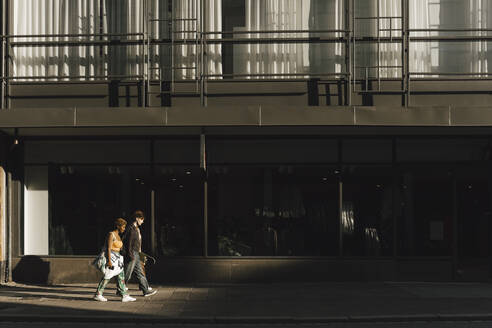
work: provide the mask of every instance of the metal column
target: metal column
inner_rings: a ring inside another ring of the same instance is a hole
[[[200,45],[201,43],[200,52],[201,61],[200,68],[200,95],[201,105],[206,108],[207,102],[205,93],[206,85],[206,80],[205,76],[206,74],[205,63],[206,41],[205,36],[206,38],[205,29],[205,5],[206,1],[200,0]]]
[[[1,72],[2,80],[0,106],[3,109],[8,109],[10,106],[10,102],[8,98],[9,88],[9,79],[7,78],[10,74],[9,69],[9,46],[10,41],[8,37],[9,31],[10,31],[9,26],[10,19],[9,14],[9,0],[3,0],[1,5],[2,7],[2,55]]]
[[[403,22],[402,23],[402,82],[403,98],[404,106],[406,107],[410,105],[410,85],[409,54],[410,56],[409,49],[410,36],[409,33],[409,0],[401,0]]]
[[[202,176],[204,197],[203,198],[204,203],[203,206],[203,215],[204,233],[203,250],[203,254],[206,258],[208,255],[208,179],[207,172],[206,149],[206,137],[203,132],[200,136],[200,165]]]
[[[351,63],[353,58],[352,59],[353,36],[354,38],[353,29],[353,16],[352,1],[346,0],[345,2],[346,18],[345,27],[346,33],[345,31],[346,43],[346,70],[348,74],[347,79],[348,81],[346,85],[346,95],[345,104],[351,107],[352,103],[352,87],[353,71]]]

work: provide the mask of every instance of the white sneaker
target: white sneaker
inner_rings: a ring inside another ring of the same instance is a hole
[[[143,296],[146,297],[154,295],[157,293],[157,290],[150,290],[150,289],[145,293],[143,293]]]
[[[152,291],[153,290],[152,287],[149,286],[148,289],[148,291]]]
[[[136,299],[132,297],[127,294],[128,295],[124,295],[121,300],[123,302],[131,302],[136,301]]]
[[[108,300],[100,294],[96,294],[93,299],[97,301],[104,302],[105,302]]]

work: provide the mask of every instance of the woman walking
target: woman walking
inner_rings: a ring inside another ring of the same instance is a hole
[[[105,302],[107,299],[103,297],[103,292],[110,279],[115,276],[117,277],[117,290],[122,297],[121,302],[131,302],[136,300],[136,299],[128,295],[127,289],[125,285],[124,264],[123,257],[120,253],[120,249],[124,246],[119,234],[124,233],[127,223],[123,218],[119,218],[114,221],[115,226],[115,230],[109,232],[107,238],[105,249],[106,253],[106,264],[104,270],[104,274],[98,286],[93,300]]]

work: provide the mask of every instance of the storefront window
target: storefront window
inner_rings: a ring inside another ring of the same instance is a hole
[[[209,139],[207,146],[208,165],[208,189],[209,255],[218,256],[314,256],[337,255],[339,242],[338,195],[338,185],[336,165],[338,158],[338,148],[336,139],[309,138],[235,139]]]
[[[209,173],[209,254],[223,256],[322,256],[338,254],[339,232],[338,207],[338,186],[335,167],[306,167],[284,165],[280,166],[254,167],[220,166],[211,167]]]
[[[198,166],[156,166],[154,175],[152,189],[155,194],[156,254],[164,256],[199,256],[203,255],[203,235],[204,227],[203,223],[204,203],[204,190],[203,185],[202,172]]]
[[[393,182],[391,166],[364,166],[346,165],[343,169],[343,196],[341,224],[343,243],[343,254],[349,256],[391,256],[393,251],[393,222],[392,197]]]
[[[491,155],[489,140],[470,138],[405,138],[397,139],[345,138],[341,140],[330,138],[208,138],[206,146],[207,171],[200,167],[200,144],[197,137],[177,139],[117,141],[26,141],[24,157],[24,250],[26,255],[93,255],[103,246],[105,236],[115,218],[122,217],[130,221],[132,212],[137,209],[144,210],[147,219],[142,229],[144,250],[159,256],[200,256],[204,255],[205,217],[207,221],[208,256],[391,256],[395,254],[403,256],[451,256],[455,244],[458,256],[465,262],[474,258],[484,258],[489,255],[490,207],[490,180],[487,163]]]
[[[467,204],[467,195],[460,191],[462,182],[458,179],[461,174],[457,174],[457,168],[464,165],[472,171],[477,169],[477,163],[490,158],[490,144],[487,139],[471,138],[408,138],[397,140],[396,145],[396,159],[400,167],[398,187],[395,191],[395,200],[398,211],[397,216],[398,237],[399,243],[398,254],[402,255],[433,256],[449,256],[453,254],[452,248],[454,236],[453,229],[458,229],[454,224],[456,207],[458,211],[458,222],[463,221],[459,219],[461,207]],[[484,189],[484,180],[475,185],[476,189]],[[459,229],[458,233],[462,239],[465,235],[465,230]],[[482,207],[487,206],[482,202]]]
[[[145,177],[149,176],[150,171],[149,167],[126,166],[91,166],[69,165],[50,165],[49,174],[49,255],[86,255],[96,253],[103,245],[108,231],[113,227],[113,223],[116,218],[122,217],[129,221],[131,220],[131,213],[138,208],[149,214],[149,196],[146,192]],[[150,227],[150,219],[142,228],[144,240],[148,244]],[[144,244],[144,248],[148,249],[148,245]]]
[[[455,173],[456,177],[457,223],[457,272],[464,280],[473,279],[473,277],[479,277],[479,279],[488,279],[490,272],[491,237],[492,228],[491,199],[492,181],[488,165],[481,165],[471,169],[467,166],[463,166],[456,169]]]
[[[141,230],[143,237],[143,250],[156,255],[172,256],[203,255],[203,190],[202,176],[199,166],[199,139],[189,138],[158,140],[126,140],[114,141],[102,140],[80,141],[29,141],[25,143],[24,234],[26,255],[93,255],[101,249],[108,231],[113,227],[114,220],[119,217],[125,218],[130,224],[132,213],[137,209],[145,211],[146,220]]]
[[[445,167],[433,167],[428,166],[405,169],[401,172],[399,185],[395,193],[395,197],[399,204],[398,209],[399,253],[403,255],[429,256],[450,255],[453,235],[453,196],[452,171]]]

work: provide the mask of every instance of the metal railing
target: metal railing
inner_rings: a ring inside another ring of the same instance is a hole
[[[322,80],[341,81],[347,90],[345,104],[353,105],[353,94],[369,94],[386,93],[401,94],[407,107],[411,102],[411,81],[457,80],[492,80],[491,73],[464,72],[458,73],[434,72],[410,72],[410,47],[413,42],[486,42],[492,40],[491,29],[471,28],[461,29],[409,28],[409,0],[401,0],[401,15],[393,16],[380,16],[379,0],[377,2],[377,16],[359,16],[354,15],[356,0],[344,0],[345,10],[345,26],[341,29],[331,29],[309,30],[299,29],[277,30],[205,31],[205,19],[204,0],[195,0],[193,17],[188,18],[176,17],[173,10],[172,18],[154,18],[147,0],[143,2],[142,21],[142,31],[137,33],[51,34],[27,35],[9,35],[6,31],[7,24],[3,25],[2,45],[1,104],[2,108],[8,108],[9,86],[12,82],[20,83],[28,81],[50,81],[64,83],[87,81],[107,82],[115,79],[145,84],[145,100],[141,106],[149,106],[153,94],[176,96],[180,94],[175,87],[177,83],[187,82],[196,84],[194,90],[188,93],[200,97],[203,107],[207,102],[207,84],[225,79],[229,82],[274,80],[278,82],[297,80],[301,81],[316,78]],[[208,57],[207,50],[210,45],[243,44],[300,44],[339,44],[345,48],[345,63],[341,72],[241,73],[229,73],[213,74],[208,71],[206,63]],[[140,69],[139,74],[114,75],[109,72],[101,74],[72,76],[64,75],[29,76],[13,76],[11,49],[26,47],[82,47],[94,46],[106,48],[114,46],[137,46]],[[398,43],[400,51],[400,65],[382,65],[382,46]],[[186,45],[194,45],[194,66],[186,67],[178,66],[176,58],[177,48]],[[360,66],[356,48],[362,44],[374,45],[376,52],[375,64]],[[170,50],[169,67],[163,66],[162,53],[159,64],[150,54],[161,46],[166,46]],[[373,21],[377,28],[374,35],[359,35],[355,32],[360,21]],[[167,24],[168,36],[153,35],[152,31],[161,24]],[[177,79],[176,74],[177,70],[193,70],[192,78]],[[191,22],[192,30],[177,30],[178,22]],[[401,88],[387,89],[385,81],[400,81]],[[388,77],[382,74],[383,70],[399,72],[397,77]],[[471,35],[441,35],[445,32],[453,33],[463,32]],[[162,83],[170,83],[170,91],[163,91]],[[159,86],[158,92],[151,91],[154,84]],[[371,83],[376,83],[376,88],[369,88]],[[194,34],[193,38],[184,37],[188,34]],[[382,22],[389,26],[381,27]],[[47,38],[51,40],[39,40]]]

